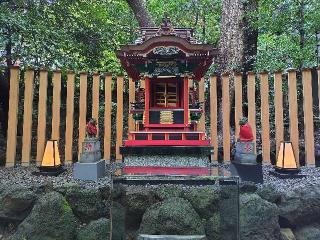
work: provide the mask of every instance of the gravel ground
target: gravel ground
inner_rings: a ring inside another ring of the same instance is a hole
[[[66,184],[77,184],[85,188],[98,188],[110,184],[110,171],[115,171],[124,166],[121,164],[111,165],[111,170],[107,170],[107,176],[100,179],[96,182],[92,181],[85,181],[73,179],[72,174],[72,167],[66,167],[66,171],[57,177],[43,176],[36,176],[31,173],[37,170],[37,167],[32,167],[0,168],[0,183],[9,185],[15,184],[26,187],[35,186],[40,186],[45,184],[48,182],[52,182],[53,186],[56,187],[62,186]],[[273,169],[273,167],[269,165],[264,165],[263,168],[264,179],[264,183],[258,185],[259,188],[268,185],[272,185],[280,192],[288,191],[293,190],[307,186],[320,184],[320,168],[312,167],[301,167],[301,174],[304,174],[305,176],[301,178],[289,179],[281,179],[269,174],[269,171]],[[213,164],[212,167],[218,167],[223,170],[224,173],[228,172],[229,168],[229,164]]]
[[[93,181],[86,181],[73,179],[72,174],[72,166],[67,166],[65,172],[56,177],[48,176],[36,176],[32,174],[34,171],[38,171],[36,167],[24,167],[4,168],[0,168],[0,183],[2,184],[19,185],[25,187],[32,187],[41,186],[48,183],[48,182],[52,183],[53,187],[58,187],[62,186],[66,184],[77,184],[82,187],[87,188],[98,188],[110,184],[110,179],[107,172],[106,177],[100,179],[97,182]]]

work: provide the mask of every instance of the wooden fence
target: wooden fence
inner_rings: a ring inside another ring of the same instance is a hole
[[[66,86],[66,96],[64,100],[66,107],[64,145],[59,147],[64,149],[64,157],[65,163],[71,163],[74,156],[74,143],[78,141],[78,156],[81,151],[81,144],[85,136],[85,126],[90,115],[98,120],[103,126],[104,132],[99,131],[99,135],[103,138],[103,159],[111,159],[111,134],[112,125],[116,124],[116,160],[122,160],[118,149],[122,143],[124,127],[123,125],[124,111],[130,111],[126,106],[135,99],[135,83],[129,80],[128,103],[124,105],[124,76],[116,76],[116,83],[117,105],[115,122],[112,122],[112,75],[96,73],[90,74],[92,80],[91,89],[88,88],[88,72],[83,72],[76,74],[71,71],[66,72],[66,84],[63,80],[61,71],[54,71],[26,69],[24,73],[24,95],[19,98],[19,89],[21,73],[19,67],[11,67],[10,72],[10,92],[7,139],[6,168],[16,165],[17,133],[18,118],[23,120],[21,164],[26,167],[32,162],[40,164],[48,134],[47,123],[48,119],[47,110],[52,109],[51,138],[61,140],[60,133],[60,127],[61,92],[62,86]],[[294,68],[286,71],[279,71],[272,73],[264,72],[256,74],[250,71],[247,75],[236,73],[221,75],[222,85],[220,93],[217,75],[199,83],[199,101],[205,101],[205,90],[210,91],[210,98],[206,100],[210,123],[209,130],[212,144],[215,150],[212,159],[218,160],[218,147],[223,148],[223,160],[228,162],[231,158],[231,151],[233,139],[238,136],[238,123],[241,116],[247,115],[256,139],[257,133],[261,133],[260,141],[263,161],[270,164],[271,143],[275,142],[277,150],[281,141],[290,140],[293,144],[295,156],[299,161],[299,148],[304,144],[306,164],[315,166],[314,109],[312,78],[314,70],[310,69],[303,69],[301,76]],[[303,124],[298,119],[298,89],[302,82]],[[49,74],[52,78],[52,95],[51,108],[48,107],[48,100]],[[79,90],[79,111],[75,114],[75,89]],[[303,144],[299,146],[299,124],[303,125],[304,138],[300,140]],[[317,68],[317,81],[318,95],[320,100],[320,69]],[[128,129],[132,130],[134,126],[133,118],[128,118]],[[36,139],[36,147],[35,156],[32,155],[32,139]],[[23,98],[23,115],[19,118],[18,111],[21,103]],[[203,114],[199,127],[205,129],[205,114]],[[74,127],[78,125],[78,140],[74,141]],[[32,125],[37,127],[36,136],[32,136]],[[88,91],[92,91],[92,99],[89,103],[87,95]],[[284,112],[288,110],[288,123],[284,119]],[[288,130],[289,138],[284,130],[286,124],[290,126]],[[38,94],[37,103],[35,103],[34,94],[35,90]],[[75,79],[79,76],[79,84],[77,88]],[[222,121],[217,118],[221,109]],[[91,106],[92,112],[87,114],[88,106]],[[270,114],[274,120],[274,124],[270,122]],[[220,131],[222,135],[222,141],[218,139]],[[104,102],[100,102],[101,97],[104,93]],[[235,123],[230,125],[230,119],[234,119]],[[234,94],[231,90],[230,86],[234,86]],[[230,112],[234,114],[234,118],[230,118]],[[100,109],[104,110],[104,115],[102,116]],[[269,132],[274,132],[273,137]],[[33,113],[37,108],[37,114]],[[232,79],[233,84],[229,85]],[[74,118],[78,115],[79,119]]]

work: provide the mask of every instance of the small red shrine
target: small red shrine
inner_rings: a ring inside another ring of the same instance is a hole
[[[164,150],[171,146],[181,146],[204,147],[211,149],[210,142],[206,137],[205,132],[200,130],[198,126],[201,115],[203,111],[201,102],[199,102],[196,82],[200,81],[212,63],[217,51],[212,45],[199,43],[193,36],[193,30],[189,28],[176,28],[172,26],[169,18],[164,18],[160,28],[151,27],[145,28],[141,28],[141,37],[136,40],[134,44],[122,46],[117,55],[120,60],[123,67],[127,72],[130,78],[137,83],[136,99],[135,103],[131,103],[131,108],[130,112],[135,121],[135,130],[129,132],[129,139],[125,140],[121,152],[124,154],[129,152],[135,147],[147,146],[160,147]]]

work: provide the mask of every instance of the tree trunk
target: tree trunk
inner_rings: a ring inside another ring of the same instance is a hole
[[[257,50],[258,31],[251,26],[252,19],[249,17],[248,13],[257,10],[258,5],[257,0],[251,0],[247,1],[239,0],[223,0],[221,19],[220,27],[221,33],[219,44],[219,55],[217,60],[218,66],[218,73],[222,73],[234,71],[243,71],[245,72],[253,69],[253,65],[255,61]],[[234,82],[232,78],[230,78],[230,102],[233,107],[234,105]],[[230,113],[230,122],[231,126],[234,126],[234,108],[232,107]],[[219,80],[218,85],[218,92],[221,92],[222,83]],[[222,119],[222,109],[219,109],[219,123]]]
[[[154,27],[154,23],[146,7],[144,0],[126,0],[130,8],[131,8],[140,27]]]

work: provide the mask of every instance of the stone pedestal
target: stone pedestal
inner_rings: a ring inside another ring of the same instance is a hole
[[[262,165],[260,164],[246,164],[240,163],[236,161],[232,161],[230,165],[230,169],[232,176],[239,176],[242,182],[243,181],[249,181],[257,183],[263,183],[263,176]]]
[[[96,181],[100,178],[104,177],[106,174],[106,167],[105,160],[102,159],[98,161],[93,163],[74,163],[73,172],[73,176],[75,179],[86,180],[91,180]]]
[[[86,180],[91,180],[96,181],[100,178],[104,177],[106,173],[106,161],[101,159],[100,145],[100,141],[96,138],[86,138],[83,143],[82,146],[82,153],[80,154],[80,158],[79,162],[74,164],[73,172],[73,176],[75,179]]]
[[[255,143],[253,142],[237,142],[236,145],[235,150],[234,161],[244,164],[257,164],[256,160],[257,156],[254,151],[255,147]]]
[[[79,162],[82,163],[93,163],[99,161],[101,158],[100,145],[100,141],[96,138],[86,138],[83,143],[82,146],[82,153],[80,154],[80,158]]]

